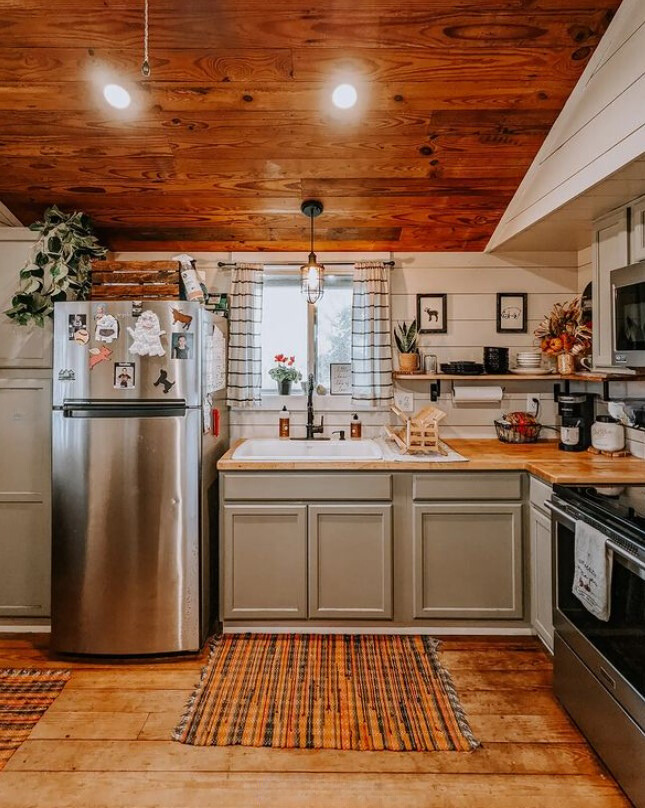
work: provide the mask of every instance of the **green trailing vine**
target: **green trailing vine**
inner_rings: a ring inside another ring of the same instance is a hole
[[[88,216],[83,212],[64,213],[54,205],[46,210],[43,221],[33,223],[29,229],[40,232],[40,238],[34,245],[28,259],[19,274],[20,281],[18,290],[11,300],[12,306],[4,313],[20,325],[36,324],[43,327],[47,318],[53,315],[54,303],[58,301],[87,299],[90,291],[91,260],[105,257],[107,250],[98,243]]]

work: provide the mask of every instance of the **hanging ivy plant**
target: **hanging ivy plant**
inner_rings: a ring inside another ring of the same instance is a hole
[[[89,297],[91,259],[104,258],[107,250],[99,244],[93,232],[90,219],[84,212],[66,214],[53,205],[45,211],[44,220],[31,224],[30,229],[41,233],[40,238],[34,245],[27,261],[20,271],[20,282],[18,290],[12,299],[12,307],[4,313],[20,325],[34,324],[43,326],[47,317],[53,316],[54,302],[69,300],[85,300]]]

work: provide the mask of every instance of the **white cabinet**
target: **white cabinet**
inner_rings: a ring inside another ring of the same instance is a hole
[[[0,465],[0,617],[43,617],[49,615],[50,597],[51,522],[50,509],[50,461],[51,383],[48,378],[23,378],[15,371],[0,372],[0,445],[2,449],[2,461]]]
[[[630,219],[631,223],[630,240],[630,263],[633,263],[645,260],[645,197],[641,197],[630,204]]]
[[[594,239],[592,247],[593,278],[593,363],[596,368],[611,367],[613,363],[612,350],[612,297],[610,279],[610,271],[625,266],[629,263],[629,213],[626,207],[608,214],[594,224]]]
[[[553,651],[553,571],[551,529],[551,519],[543,503],[550,498],[553,488],[541,481],[531,477],[530,494],[530,546],[531,568],[531,622],[537,634],[549,650]]]
[[[52,328],[49,320],[44,327],[32,326],[19,326],[2,313],[11,306],[11,300],[17,288],[20,270],[28,256],[37,235],[24,228],[0,228],[0,368],[48,368],[52,366]]]

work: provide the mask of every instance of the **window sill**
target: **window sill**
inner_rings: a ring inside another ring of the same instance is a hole
[[[373,412],[389,412],[389,406],[373,407],[368,405],[352,403],[350,395],[321,395],[314,394],[313,401],[314,410],[319,413],[339,411],[344,412],[350,411]],[[231,409],[244,412],[259,411],[280,411],[285,405],[290,412],[307,411],[307,397],[302,393],[295,393],[288,396],[282,396],[266,391],[262,396],[262,403],[252,408],[240,408],[232,407]]]

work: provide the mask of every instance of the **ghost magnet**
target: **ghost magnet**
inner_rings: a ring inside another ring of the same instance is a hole
[[[137,319],[135,328],[128,327],[127,330],[133,339],[133,343],[129,346],[129,353],[133,355],[146,356],[165,356],[165,351],[161,344],[160,336],[167,332],[161,330],[158,315],[150,310],[144,310]]]

